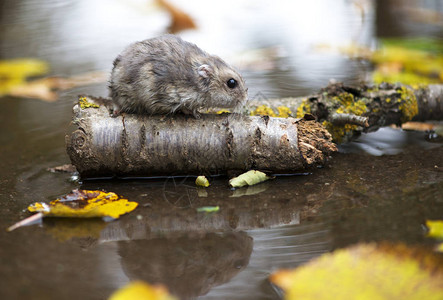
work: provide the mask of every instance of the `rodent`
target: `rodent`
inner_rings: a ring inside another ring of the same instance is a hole
[[[174,35],[164,35],[159,37],[149,39],[131,44],[115,59],[110,81],[110,93],[113,103],[115,116],[122,112],[141,114],[173,114],[179,112],[192,115],[197,118],[201,117],[198,110],[202,108],[234,108],[247,102],[247,89],[241,75],[233,68],[217,56],[211,55],[202,50],[197,46]]]

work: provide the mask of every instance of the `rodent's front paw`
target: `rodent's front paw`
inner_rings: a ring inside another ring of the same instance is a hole
[[[110,114],[111,117],[114,118],[119,116],[120,115],[120,111],[118,110],[113,110]]]

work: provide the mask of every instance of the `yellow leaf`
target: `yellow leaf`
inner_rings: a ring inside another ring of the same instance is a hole
[[[160,285],[150,285],[144,282],[140,281],[134,281],[113,293],[108,300],[178,300],[169,294],[166,288]]]
[[[105,82],[108,75],[104,72],[90,72],[81,74],[67,78],[55,77],[50,77],[26,81],[27,77],[44,75],[48,72],[49,68],[48,64],[41,60],[26,58],[0,61],[0,96],[9,95],[17,97],[22,97],[39,99],[44,101],[51,102],[56,101],[58,98],[56,91],[69,89],[73,87],[97,83]]]
[[[120,197],[116,194],[111,192],[107,193],[100,191],[74,190],[73,192],[59,199],[52,201],[48,204],[36,202],[28,207],[29,212],[42,212],[45,216],[62,217],[90,218],[93,217],[108,217],[117,218],[121,215],[129,212],[133,210],[137,207],[138,203],[129,201],[126,199]]]
[[[49,68],[46,62],[40,60],[27,58],[18,59],[6,60],[0,61],[0,96],[8,94],[16,87],[24,85],[27,77],[34,76],[42,75],[47,73]]]
[[[432,300],[443,299],[443,274],[441,258],[430,253],[408,247],[404,245],[387,245],[364,244],[336,251],[331,254],[326,254],[292,271],[285,270],[277,272],[271,275],[270,280],[283,289],[286,293],[285,299],[293,300],[298,299],[310,300],[339,299],[418,299],[425,299]]]
[[[244,173],[237,177],[235,177],[229,180],[229,183],[231,187],[242,187],[247,185],[251,186],[262,182],[267,180],[271,178],[264,173],[259,171],[253,170],[247,171],[249,172]]]
[[[198,176],[196,179],[195,183],[197,186],[204,187],[208,187],[210,184],[208,180],[205,176]]]
[[[0,61],[0,77],[5,78],[19,78],[24,79],[27,77],[34,76],[43,75],[47,73],[49,69],[49,67],[47,63],[41,60],[29,58],[23,58],[19,59],[4,60]]]
[[[439,239],[443,239],[443,221],[441,220],[427,220],[426,222],[426,226],[429,228],[428,237],[431,237]]]

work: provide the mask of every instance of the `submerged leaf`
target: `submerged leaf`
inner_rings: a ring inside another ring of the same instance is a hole
[[[73,192],[59,199],[52,201],[48,204],[37,202],[28,207],[29,212],[42,212],[45,216],[62,217],[91,218],[92,217],[108,217],[117,218],[121,215],[129,212],[133,210],[137,207],[138,203],[129,201],[112,192],[106,193],[101,191],[75,190]]]
[[[262,182],[267,180],[271,178],[271,177],[260,171],[252,170],[249,171],[245,173],[244,173],[237,177],[235,177],[229,180],[229,183],[231,187],[242,187],[247,185],[251,186]]]
[[[271,275],[270,280],[283,289],[286,293],[285,299],[359,299],[443,299],[443,271],[441,258],[423,250],[411,248],[401,244],[393,245],[362,244],[352,247],[335,251],[331,254],[326,254],[292,271],[287,270],[279,271]]]
[[[142,281],[135,281],[128,284],[122,288],[113,293],[109,298],[109,300],[131,300],[135,299],[140,300],[178,300],[169,294],[166,288],[160,285],[151,285]]]
[[[195,183],[197,186],[204,187],[208,187],[210,184],[208,180],[205,176],[198,176],[196,179]]]
[[[205,207],[201,207],[197,208],[197,212],[204,212],[208,213],[215,212],[219,211],[219,206],[203,206]]]

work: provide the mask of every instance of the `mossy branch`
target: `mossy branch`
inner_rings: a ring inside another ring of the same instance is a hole
[[[267,114],[280,117],[280,112],[284,112],[283,116],[292,115],[299,118],[307,114],[311,114],[328,129],[336,142],[347,141],[359,136],[361,132],[368,132],[375,131],[381,127],[394,124],[400,125],[411,120],[443,120],[443,85],[431,85],[414,88],[398,84],[396,85],[384,83],[371,86],[365,84],[354,88],[340,83],[329,85],[318,93],[307,97],[278,99],[263,101],[252,101],[248,109],[252,115],[260,115]]]

